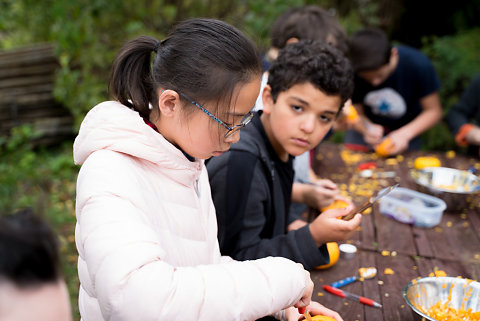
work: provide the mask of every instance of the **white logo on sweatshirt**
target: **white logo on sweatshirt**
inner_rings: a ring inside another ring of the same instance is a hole
[[[364,104],[370,106],[373,114],[378,115],[383,117],[394,118],[399,118],[403,116],[406,112],[407,107],[404,99],[398,92],[391,88],[384,88],[379,90],[373,91],[367,94],[364,100]]]

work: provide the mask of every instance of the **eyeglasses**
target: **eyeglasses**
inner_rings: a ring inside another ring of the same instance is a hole
[[[244,116],[239,124],[232,127],[229,126],[214,115],[195,101],[187,95],[178,91],[177,92],[191,103],[197,107],[218,123],[223,126],[227,129],[227,131],[224,136],[224,138],[228,138],[229,137],[244,127],[250,122],[254,115],[251,111],[249,112]]]

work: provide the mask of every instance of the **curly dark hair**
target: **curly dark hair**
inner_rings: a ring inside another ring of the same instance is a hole
[[[329,96],[337,95],[341,97],[341,108],[351,96],[353,92],[353,69],[350,62],[339,50],[332,46],[323,42],[308,40],[303,40],[296,43],[290,44],[280,51],[278,58],[274,61],[268,71],[269,72],[268,83],[271,88],[273,100],[276,101],[279,93],[288,89],[297,84],[310,83]]]

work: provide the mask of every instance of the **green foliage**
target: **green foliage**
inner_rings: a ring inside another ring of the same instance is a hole
[[[461,94],[466,88],[475,75],[480,72],[480,59],[478,59],[480,51],[480,28],[462,31],[455,35],[440,38],[435,36],[424,40],[423,52],[429,56],[434,65],[442,84],[439,94],[443,105],[444,115],[446,115],[453,104],[457,102]],[[454,141],[454,137],[443,121],[422,135],[425,143],[425,149],[430,150],[443,150],[454,149],[460,151],[464,151],[464,149],[457,146]]]
[[[447,112],[451,105],[457,101],[459,96],[468,85],[475,75],[480,72],[480,59],[478,58],[480,53],[480,28],[462,31],[455,35],[443,37],[432,37],[424,39],[423,51],[430,57],[442,82],[442,87],[440,93],[443,102],[446,108],[444,112]]]
[[[306,3],[306,1],[298,0],[273,0],[265,1],[247,0],[248,9],[244,19],[244,29],[246,33],[250,35],[261,49],[265,51],[270,46],[269,37],[270,27],[278,16],[289,8],[291,7],[300,6]]]

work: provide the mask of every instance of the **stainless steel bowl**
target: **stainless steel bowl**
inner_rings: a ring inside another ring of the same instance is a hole
[[[453,277],[426,277],[410,281],[404,288],[402,292],[404,299],[411,308],[418,314],[428,320],[438,321],[420,310],[427,310],[438,302],[447,303],[449,307],[457,309],[462,308],[466,310],[471,308],[473,313],[480,311],[480,284],[479,282],[466,279]]]
[[[411,177],[417,184],[425,187],[431,191],[436,193],[440,192],[444,192],[456,194],[472,194],[480,192],[480,178],[468,171],[444,167],[430,167],[420,170],[411,169],[410,173]]]

